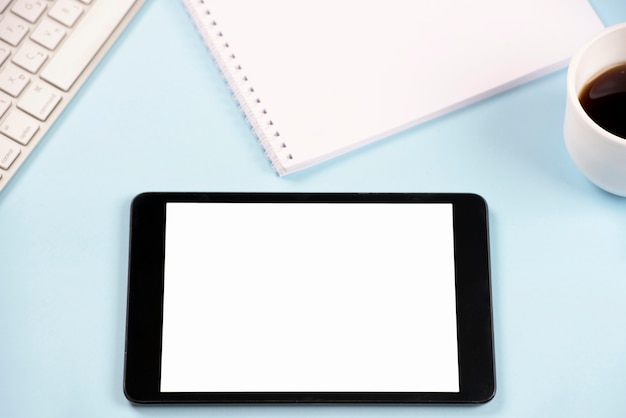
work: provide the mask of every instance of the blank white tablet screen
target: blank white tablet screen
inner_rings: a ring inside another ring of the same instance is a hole
[[[166,229],[161,376],[161,392],[459,392],[452,204],[390,204],[370,203],[348,204],[291,203],[168,203],[166,207]]]

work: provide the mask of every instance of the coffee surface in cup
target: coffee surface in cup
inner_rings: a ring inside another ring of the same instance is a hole
[[[595,123],[607,131],[626,139],[626,62],[607,69],[592,79],[584,86],[579,95],[580,102],[585,111]]]

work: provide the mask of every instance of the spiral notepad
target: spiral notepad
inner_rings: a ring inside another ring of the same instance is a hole
[[[604,27],[587,0],[442,0],[425,2],[410,0],[182,0],[277,172],[283,175],[311,166],[565,66],[572,54],[589,38]]]

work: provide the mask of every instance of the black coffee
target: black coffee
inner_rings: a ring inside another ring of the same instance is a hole
[[[606,70],[594,78],[585,85],[580,93],[579,98],[583,108],[593,121],[607,131],[626,139],[626,63],[622,63]]]

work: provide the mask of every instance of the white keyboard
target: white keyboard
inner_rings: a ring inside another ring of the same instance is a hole
[[[0,0],[0,191],[15,174],[66,106],[118,36],[139,9],[144,0]]]

